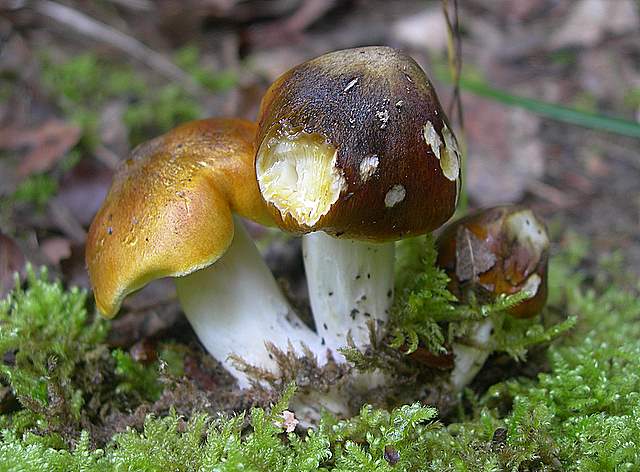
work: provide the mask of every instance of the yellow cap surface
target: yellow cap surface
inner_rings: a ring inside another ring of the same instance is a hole
[[[115,317],[125,296],[157,278],[186,275],[213,263],[224,254],[232,240],[234,231],[232,212],[264,224],[269,224],[271,219],[259,193],[255,177],[254,165],[256,124],[241,119],[208,119],[188,123],[137,147],[116,173],[110,190],[89,231],[86,249],[86,260],[98,310],[106,317]]]

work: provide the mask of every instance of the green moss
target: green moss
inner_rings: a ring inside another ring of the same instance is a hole
[[[13,201],[32,204],[39,210],[43,210],[49,200],[57,193],[58,187],[57,181],[51,176],[47,174],[34,174],[19,184],[12,196]]]
[[[141,395],[141,400],[148,400],[153,401],[158,399],[162,391],[162,387],[158,380],[158,374],[156,369],[157,365],[154,363],[151,368],[147,367],[136,361],[128,354],[117,348],[112,354],[116,362],[116,373],[119,378],[118,393],[126,393],[139,392]]]
[[[17,398],[24,403],[36,402],[44,406],[48,405],[59,396],[66,398],[71,406],[71,414],[77,415],[82,403],[81,394],[69,381],[77,366],[84,362],[88,352],[104,339],[106,332],[106,324],[100,320],[89,321],[85,307],[86,293],[77,289],[65,291],[60,283],[48,283],[46,269],[36,272],[29,267],[27,279],[28,290],[18,287],[0,305],[0,353],[10,356],[11,361],[0,364],[0,374],[10,385]]]
[[[190,96],[177,85],[169,84],[158,84],[140,75],[130,66],[111,63],[93,54],[84,54],[63,62],[54,61],[45,54],[42,60],[42,75],[45,86],[67,117],[82,128],[83,133],[79,148],[91,151],[100,143],[99,134],[99,111],[110,101],[126,99],[128,103],[123,119],[128,128],[131,144],[135,145],[152,137],[167,131],[180,123],[198,118],[203,111],[196,98]],[[196,56],[196,62],[190,63],[195,73],[199,74],[213,85],[216,75],[208,75],[199,68]]]
[[[159,88],[130,104],[124,114],[124,121],[129,131],[129,137],[132,145],[137,145],[153,136],[167,131],[181,123],[196,119],[201,116],[202,112],[200,105],[196,100],[188,96],[178,85],[167,85]]]
[[[195,46],[185,46],[176,53],[175,58],[177,64],[186,71],[200,84],[204,87],[214,92],[222,92],[230,89],[236,86],[238,81],[237,75],[232,71],[228,70],[216,71],[212,71],[201,65],[201,55],[199,49]]]
[[[434,239],[431,235],[426,237],[409,239],[399,244],[397,269],[396,300],[392,313],[391,320],[394,337],[391,345],[410,353],[420,345],[437,354],[446,352],[445,343],[449,343],[456,337],[475,329],[477,321],[488,318],[495,319],[494,350],[507,352],[513,357],[521,360],[525,358],[527,349],[535,345],[548,342],[570,329],[575,323],[575,319],[571,318],[554,325],[547,326],[542,324],[539,319],[519,320],[507,315],[507,311],[523,300],[523,295],[500,296],[492,303],[483,305],[471,300],[469,304],[460,304],[447,288],[450,279],[443,270],[436,267],[437,252]]]
[[[577,327],[548,347],[548,368],[534,380],[513,378],[491,387],[483,396],[468,393],[470,405],[453,424],[444,425],[436,421],[436,409],[415,403],[387,411],[364,406],[357,417],[341,420],[325,415],[318,427],[306,432],[285,433],[282,424],[283,414],[294,392],[290,386],[276,405],[269,409],[253,408],[247,415],[210,417],[194,411],[187,419],[173,413],[161,418],[148,417],[142,431],[131,430],[115,435],[103,449],[93,449],[87,432],[66,438],[55,432],[46,435],[27,433],[26,428],[33,427],[33,410],[25,409],[0,418],[13,417],[0,441],[0,470],[66,470],[107,471],[113,470],[176,471],[220,470],[283,471],[314,470],[369,471],[487,471],[546,470],[595,471],[639,470],[640,466],[640,301],[639,288],[622,290],[605,277],[586,288],[580,271],[582,248],[555,259],[550,270],[550,286],[556,290],[553,308],[577,316]],[[86,320],[83,295],[76,291],[66,292],[58,285],[46,283],[31,273],[28,290],[19,289],[1,306],[0,337],[4,352],[14,352],[17,359],[31,359],[35,366],[18,362],[3,365],[3,376],[22,397],[32,394],[37,402],[49,402],[51,397],[43,394],[42,379],[52,380],[58,367],[77,371],[87,353],[89,339],[101,339],[100,330]],[[127,365],[128,374],[148,378],[120,352],[118,366]],[[45,312],[65,325],[63,332],[44,325]],[[53,351],[60,361],[52,371],[42,367],[47,365]],[[46,353],[21,353],[28,346]],[[69,346],[80,346],[78,354],[69,351]],[[16,372],[24,369],[25,381]],[[37,338],[43,345],[33,345]]]
[[[92,421],[101,421],[101,416],[110,411],[136,406],[145,401],[152,401],[158,398],[162,389],[158,376],[160,362],[166,364],[168,374],[179,373],[182,366],[182,353],[170,346],[162,347],[160,360],[147,368],[133,361],[129,355],[119,350],[111,354],[104,342],[109,324],[100,318],[89,316],[86,307],[86,292],[75,288],[65,290],[59,282],[48,282],[46,268],[37,271],[28,266],[26,284],[18,285],[6,299],[0,302],[0,355],[4,361],[0,363],[0,381],[10,386],[11,395],[19,401],[21,409],[0,414],[0,428],[11,428],[14,433],[36,432],[48,441],[70,434]],[[74,440],[65,436],[64,441]]]
[[[153,402],[159,398],[163,390],[163,386],[160,377],[161,371],[169,378],[178,378],[184,375],[184,352],[180,347],[172,344],[166,344],[161,347],[157,360],[147,365],[141,363],[132,358],[130,354],[119,349],[113,350],[112,355],[115,360],[115,372],[118,384],[116,392],[134,397],[139,403],[145,401]]]

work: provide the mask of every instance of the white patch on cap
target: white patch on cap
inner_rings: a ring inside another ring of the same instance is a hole
[[[445,146],[441,154],[440,165],[444,175],[450,180],[454,181],[458,179],[460,168],[460,153],[456,139],[445,124],[442,129],[442,134],[445,142]]]
[[[458,180],[460,167],[460,154],[456,139],[445,124],[441,131],[444,141],[444,147],[441,139],[432,123],[429,121],[423,126],[423,136],[425,141],[430,147],[435,156],[438,160],[442,171],[446,178],[452,181]]]
[[[403,185],[395,185],[386,193],[384,201],[387,208],[390,208],[403,201],[406,195],[406,191]]]
[[[348,91],[358,83],[359,78],[357,77],[353,79],[347,84],[347,85],[344,90],[344,92],[346,92]]]
[[[549,245],[549,241],[547,233],[543,223],[538,220],[531,210],[525,209],[509,215],[505,221],[509,234],[513,235],[512,237],[516,238],[519,244],[525,247],[534,255],[539,258]]]
[[[423,136],[425,141],[430,147],[432,151],[438,160],[440,160],[440,148],[442,144],[442,140],[440,138],[433,125],[429,120],[423,127]]]
[[[541,283],[541,277],[537,274],[533,274],[526,279],[525,283],[522,288],[522,291],[526,294],[528,298],[533,298],[537,293]]]
[[[366,182],[368,179],[374,175],[376,171],[379,164],[379,158],[375,155],[371,155],[373,156],[368,156],[363,159],[360,164],[359,171],[360,177],[362,182]]]

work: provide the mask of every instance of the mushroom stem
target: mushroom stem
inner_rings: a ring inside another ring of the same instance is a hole
[[[347,345],[347,337],[350,332],[356,346],[360,347],[369,344],[369,332],[368,321],[386,322],[393,297],[395,243],[391,242],[385,243],[372,243],[335,238],[323,232],[315,232],[303,236],[303,250],[305,269],[307,277],[310,301],[317,330],[326,342],[327,347],[335,351]]]
[[[450,382],[454,392],[460,392],[472,381],[483,366],[491,352],[491,340],[493,332],[494,323],[491,319],[477,323],[475,332],[468,343],[453,343],[452,347],[455,359],[455,365],[450,377]]]
[[[302,344],[306,345],[317,358],[320,365],[327,362],[327,349],[322,343],[321,338],[302,322],[294,312],[280,290],[274,278],[242,224],[236,218],[234,237],[228,250],[216,263],[206,268],[176,279],[177,292],[184,311],[191,325],[208,352],[221,363],[238,381],[242,389],[250,385],[247,375],[236,367],[229,356],[235,354],[251,365],[275,371],[278,367],[265,347],[266,342],[273,343],[278,348],[286,352],[291,345],[299,355],[304,354]]]

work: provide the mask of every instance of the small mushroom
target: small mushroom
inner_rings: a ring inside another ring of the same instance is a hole
[[[518,318],[530,318],[539,313],[545,305],[547,297],[547,275],[549,240],[545,225],[530,209],[521,206],[507,205],[478,211],[448,225],[437,238],[438,252],[437,264],[445,270],[451,279],[449,289],[461,300],[467,300],[472,294],[481,301],[490,302],[499,295],[526,294],[527,298],[509,310],[509,314]],[[451,377],[455,390],[459,390],[470,382],[482,366],[490,353],[488,347],[494,326],[491,319],[479,323],[470,344],[457,343],[453,345],[455,364]]]
[[[256,173],[261,194],[277,224],[285,230],[303,235],[304,261],[315,322],[331,349],[343,347],[350,332],[356,345],[363,346],[369,343],[368,319],[385,322],[392,300],[394,261],[394,240],[426,233],[442,225],[454,213],[460,185],[460,157],[456,141],[431,83],[421,68],[407,55],[388,47],[366,47],[332,52],[294,67],[277,79],[267,92],[261,104],[257,142]]]
[[[263,224],[273,224],[260,197],[253,170],[256,124],[238,119],[208,119],[185,124],[136,148],[118,170],[106,199],[90,227],[86,250],[86,259],[98,309],[107,318],[115,316],[124,298],[153,280],[163,277],[175,277],[178,295],[187,318],[206,349],[236,377],[243,388],[249,384],[249,379],[228,358],[233,353],[250,364],[269,369],[276,368],[264,344],[269,341],[285,352],[290,344],[302,355],[304,343],[323,363],[326,359],[326,348],[322,346],[320,337],[299,320],[280,291],[272,275],[235,214]]]
[[[528,298],[509,310],[510,314],[518,318],[530,318],[540,312],[546,303],[547,295],[547,275],[549,240],[544,223],[528,208],[510,205],[490,208],[474,213],[448,225],[442,232],[437,240],[438,250],[437,264],[445,270],[451,279],[449,289],[460,299],[466,299],[470,290],[479,298],[490,301],[500,294],[510,295],[526,291],[531,294]]]

